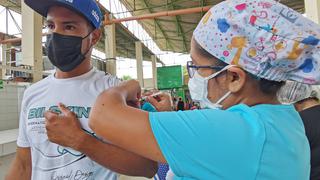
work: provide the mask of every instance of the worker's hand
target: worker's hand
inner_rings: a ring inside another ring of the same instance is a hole
[[[58,144],[62,146],[69,147],[76,150],[78,146],[82,140],[82,138],[85,133],[82,129],[81,125],[79,121],[76,116],[76,114],[72,112],[62,104],[59,104],[60,111],[63,113],[59,115],[59,114],[50,111],[45,112],[47,135],[50,141],[54,143]]]
[[[147,91],[149,92],[142,93],[142,97],[146,97],[150,96],[154,94],[158,94],[159,92],[159,90],[153,90],[151,91]]]
[[[171,95],[166,93],[162,93],[164,94],[157,95],[159,100],[161,101],[157,101],[157,99],[151,96],[149,96],[147,97],[147,101],[153,105],[157,110],[157,111],[161,112],[168,111],[172,111],[172,107],[173,105]]]
[[[140,108],[140,101],[139,101],[141,97],[141,88],[139,82],[135,80],[130,80],[125,82],[124,82],[118,87],[123,91],[125,92],[126,97],[126,101],[129,106]]]

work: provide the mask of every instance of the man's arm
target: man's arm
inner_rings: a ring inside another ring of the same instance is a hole
[[[111,144],[105,143],[88,134],[81,130],[81,126],[75,114],[62,105],[59,106],[63,115],[58,115],[49,111],[45,114],[46,120],[46,127],[49,140],[54,143],[67,147],[69,147],[85,154],[93,160],[105,167],[118,173],[130,176],[142,176],[151,178],[156,174],[158,167],[157,162],[152,161],[128,151],[126,151],[118,147]]]
[[[5,180],[30,180],[31,178],[32,169],[31,158],[31,153],[30,148],[22,148],[18,147],[14,161],[12,163],[7,175],[6,174]]]
[[[155,162],[137,155],[128,151],[126,151],[120,148],[110,144],[104,143],[100,141],[88,134],[84,134],[80,142],[75,149],[85,154],[89,157],[94,161],[118,173],[130,176],[142,176],[146,177],[151,178],[155,175],[158,169],[158,164]]]

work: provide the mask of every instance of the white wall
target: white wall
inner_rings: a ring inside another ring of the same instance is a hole
[[[15,129],[18,128],[19,120],[19,116],[21,104],[23,93],[26,88],[26,85],[10,84],[6,84],[5,82],[4,89],[0,89],[0,131],[11,129]]]
[[[153,79],[151,78],[147,79],[144,79],[144,88],[147,89],[153,89],[154,87],[153,83]]]

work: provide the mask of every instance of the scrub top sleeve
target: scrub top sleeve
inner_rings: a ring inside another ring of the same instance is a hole
[[[182,133],[181,131],[177,132],[176,131],[177,129],[184,120],[179,117],[175,112],[160,113],[156,113],[150,112],[149,115],[150,125],[156,140],[162,153],[170,167],[175,173],[176,175],[180,173],[182,173],[180,168],[179,165],[179,161],[183,161],[185,157],[181,154],[181,156],[177,157],[175,155],[177,151],[182,151],[183,147],[179,147],[179,142],[182,137],[178,137],[178,134]]]

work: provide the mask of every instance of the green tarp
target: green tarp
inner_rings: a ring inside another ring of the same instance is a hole
[[[183,78],[183,70],[182,66],[169,66],[167,67],[161,67],[157,68],[157,75],[158,89],[161,90],[177,88],[181,88],[182,87],[184,83]]]
[[[0,89],[3,89],[3,80],[0,80]]]

